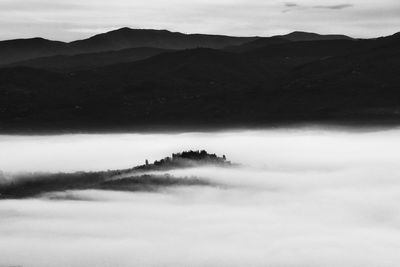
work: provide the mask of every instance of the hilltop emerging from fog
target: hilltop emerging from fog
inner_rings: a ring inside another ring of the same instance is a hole
[[[136,170],[146,171],[159,170],[168,170],[172,169],[192,167],[208,165],[227,166],[231,165],[231,162],[226,160],[225,154],[221,157],[219,157],[215,154],[208,154],[205,150],[199,151],[191,151],[193,150],[180,153],[172,154],[172,157],[167,157],[163,159],[154,162],[153,164],[149,164],[147,160],[145,165],[139,166],[133,169]]]
[[[156,191],[161,188],[176,186],[217,186],[203,178],[189,177],[174,177],[166,173],[161,173],[164,171],[203,166],[226,167],[232,166],[231,162],[226,160],[225,156],[219,157],[215,154],[210,154],[203,150],[201,151],[188,151],[180,153],[172,154],[172,157],[167,157],[151,164],[146,160],[146,164],[129,169],[100,172],[82,172],[67,174],[68,173],[22,175],[8,179],[0,177],[0,199],[17,198],[33,197],[54,192],[63,192],[71,190],[86,190],[90,189],[105,190],[128,191]]]

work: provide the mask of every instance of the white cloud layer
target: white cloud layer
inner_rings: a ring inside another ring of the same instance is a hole
[[[134,1],[130,0],[88,0],[84,1],[72,0],[1,0],[0,5],[0,26],[3,30],[0,35],[0,39],[41,36],[53,39],[68,40],[73,40],[86,37],[110,29],[122,27],[168,29],[175,31],[223,34],[247,36],[259,35],[264,36],[287,33],[296,30],[312,31],[323,33],[341,33],[359,37],[373,37],[392,34],[400,30],[400,2],[396,0],[347,0],[343,1],[333,0],[320,1],[310,0],[285,1],[281,0],[219,0],[215,1],[207,0],[173,0],[169,1],[161,0]]]
[[[0,201],[0,266],[63,267],[110,266],[308,266],[346,267],[355,266],[373,267],[377,266],[394,267],[400,264],[400,193],[400,169],[398,162],[400,155],[400,131],[350,132],[302,129],[304,130],[281,130],[182,134],[89,136],[85,135],[48,137],[0,137],[0,150],[9,152],[9,160],[15,163],[8,166],[8,171],[36,167],[42,170],[41,160],[50,164],[50,168],[81,169],[84,165],[106,167],[106,158],[110,165],[126,164],[146,155],[156,158],[186,148],[205,148],[213,152],[226,153],[229,159],[245,164],[241,167],[232,169],[200,168],[172,171],[172,175],[205,177],[224,186],[220,188],[204,187],[183,187],[155,193],[121,193],[90,190],[55,194],[65,200],[36,199]],[[36,161],[28,152],[36,149],[40,153]],[[8,161],[2,153],[0,167]],[[88,201],[68,201],[71,196]],[[15,164],[17,155],[21,155],[19,165]]]
[[[196,150],[203,149],[220,155],[225,154],[232,161],[258,167],[266,167],[271,170],[302,170],[306,171],[310,169],[334,170],[339,167],[362,166],[367,163],[396,164],[400,149],[400,130],[351,132],[307,128],[293,129],[199,133],[177,133],[139,134],[87,134],[62,135],[48,136],[14,136],[0,135],[0,170],[7,172],[33,172],[48,171],[53,172],[62,171],[66,172],[129,168],[141,164],[147,159],[151,162],[180,151],[192,149]]]

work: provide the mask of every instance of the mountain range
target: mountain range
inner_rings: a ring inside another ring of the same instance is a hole
[[[189,127],[262,126],[275,123],[310,122],[320,121],[335,122],[358,122],[371,123],[391,121],[398,122],[400,114],[400,34],[372,39],[356,39],[343,35],[321,35],[313,33],[297,32],[286,35],[267,37],[238,37],[176,33],[163,30],[139,30],[123,28],[83,40],[67,43],[36,38],[5,41],[0,42],[0,131],[75,130],[112,130],[157,127]]]

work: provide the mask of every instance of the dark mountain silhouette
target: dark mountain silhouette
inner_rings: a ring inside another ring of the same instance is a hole
[[[268,46],[276,45],[287,44],[291,42],[296,42],[319,41],[328,41],[339,40],[344,41],[342,40],[351,41],[356,39],[343,35],[322,35],[314,33],[302,32],[297,31],[286,35],[275,36],[271,37],[262,37],[252,41],[240,45],[228,47],[225,49],[232,52],[245,52],[259,48],[270,47]],[[312,49],[311,45],[309,49]]]
[[[335,40],[352,40],[354,39],[350,37],[345,35],[337,35],[333,34],[323,35],[314,33],[298,31],[296,31],[285,35],[281,35],[275,36],[286,40],[298,42],[299,41],[314,41]]]
[[[120,130],[161,126],[181,127],[185,126],[210,127],[264,125],[274,123],[325,121],[367,121],[399,120],[398,104],[400,99],[399,80],[399,34],[368,40],[337,40],[294,42],[274,44],[240,53],[204,48],[163,53],[144,60],[118,64],[88,70],[61,73],[24,67],[4,68],[0,70],[0,126],[2,131],[23,130]]]
[[[67,128],[83,125],[98,127],[99,125],[141,123],[183,123],[190,119],[196,121],[227,116],[240,110],[231,110],[235,106],[239,107],[251,99],[244,96],[256,88],[271,75],[271,82],[268,86],[272,89],[277,69],[268,69],[268,65],[250,61],[238,55],[211,49],[195,49],[163,54],[140,62],[120,64],[90,71],[63,74],[59,74],[27,68],[10,68],[0,70],[0,118],[4,125],[26,123],[30,124],[28,128],[44,124],[53,126],[67,124]]]
[[[278,37],[266,37],[264,38],[260,38],[256,40],[246,43],[242,44],[242,45],[226,47],[225,50],[232,52],[237,52],[239,53],[248,51],[253,50],[258,48],[262,48],[273,45],[278,45],[291,42],[291,41]]]
[[[357,41],[341,40],[331,40],[329,41],[314,41],[294,42],[290,42],[284,43],[277,45],[270,45],[248,51],[247,50],[247,54],[251,54],[256,55],[272,57],[313,57],[317,58],[321,57],[328,57],[343,54],[349,54],[357,52],[361,49],[369,48],[373,44],[370,42]]]
[[[49,56],[68,53],[68,47],[66,43],[56,41],[52,41],[41,38],[33,38],[31,39],[21,39],[5,41],[0,41],[0,65],[39,57]]]
[[[285,43],[278,45],[270,45],[244,52],[244,55],[260,60],[280,60],[281,64],[294,67],[317,60],[324,59],[341,55],[352,54],[370,50],[374,46],[374,42],[367,40],[359,40],[355,41],[347,40],[330,40],[328,41],[313,41],[291,42]]]
[[[295,92],[299,101],[306,101],[310,106],[319,108],[321,114],[326,113],[332,116],[345,117],[363,117],[366,119],[376,117],[385,118],[394,118],[398,119],[400,114],[400,75],[400,35],[394,35],[386,38],[380,38],[369,43],[370,49],[360,49],[358,53],[346,54],[321,60],[315,61],[300,67],[291,72],[287,78],[290,83],[285,83],[284,88],[284,92]],[[314,95],[306,99],[301,95]]]
[[[120,50],[132,48],[146,47],[177,50],[199,48],[197,47],[220,49],[227,47],[233,47],[248,43],[248,46],[241,48],[237,48],[241,51],[263,46],[263,42],[271,44],[280,40],[299,41],[331,40],[342,39],[351,39],[350,37],[339,35],[321,35],[312,33],[296,32],[286,35],[269,38],[265,38],[258,43],[251,44],[252,41],[256,41],[259,37],[235,37],[219,35],[195,34],[186,34],[164,30],[136,29],[122,28],[120,29],[97,35],[90,38],[69,43],[47,40],[42,38],[22,39],[3,41],[0,42],[0,65],[3,65],[38,58],[59,55],[72,55]]]
[[[198,47],[219,49],[228,46],[241,44],[255,39],[255,37],[234,37],[218,35],[192,34],[185,34],[177,32],[172,32],[164,30],[137,29],[124,28],[95,36],[88,39],[72,42],[70,45],[75,49],[86,52],[94,52],[112,50],[118,50],[136,47],[148,47],[168,49],[178,50],[183,49],[198,48]]]
[[[47,57],[42,57],[29,60],[16,62],[9,65],[6,67],[21,66],[44,69],[58,71],[75,71],[88,69],[126,62],[132,62],[145,59],[159,54],[172,51],[164,49],[147,47],[141,47],[137,48],[133,48],[115,51],[109,51],[103,52],[72,55],[62,55]]]
[[[254,37],[235,37],[216,35],[194,34],[186,34],[164,30],[154,30],[122,28],[118,30],[112,31],[102,34],[96,35],[90,38],[69,43],[46,40],[41,38],[12,40],[0,42],[0,65],[8,64],[40,57],[60,55],[72,55],[97,52],[112,51],[134,48],[146,47],[176,50],[201,47],[210,48],[222,48],[228,46],[237,45],[257,39]]]
[[[48,173],[20,175],[9,180],[0,177],[0,199],[16,199],[39,196],[47,193],[58,192],[64,192],[70,190],[85,190],[90,189],[139,192],[140,191],[155,191],[169,187],[186,186],[219,186],[204,178],[190,177],[174,177],[168,174],[162,172],[163,171],[202,166],[227,167],[233,166],[230,162],[226,160],[225,156],[219,157],[214,154],[210,154],[204,150],[200,151],[185,151],[181,153],[172,154],[172,157],[167,157],[153,163],[139,166],[130,169],[94,172],[60,173],[54,174]],[[160,172],[159,174],[151,174],[156,171]]]

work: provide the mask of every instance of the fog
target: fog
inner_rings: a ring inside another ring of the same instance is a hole
[[[93,190],[58,192],[51,192],[37,198],[18,200],[0,200],[0,266],[115,266],[363,266],[398,266],[400,262],[400,164],[400,130],[363,131],[327,130],[314,128],[300,129],[171,134],[64,135],[60,136],[0,136],[0,167],[6,175],[21,172],[48,171],[81,171],[126,168],[168,156],[172,153],[190,149],[205,149],[209,152],[226,155],[228,159],[241,165],[230,168],[204,167],[167,171],[173,177],[198,177],[210,180],[219,186],[191,186],[169,187],[156,192],[124,192]]]
[[[94,171],[126,168],[142,164],[147,158],[150,162],[180,151],[191,149],[204,149],[212,153],[225,154],[229,160],[246,165],[268,167],[269,170],[297,170],[334,169],[346,166],[353,167],[372,163],[389,164],[397,163],[400,147],[400,129],[381,131],[374,130],[357,132],[334,130],[329,131],[316,128],[302,128],[300,129],[219,132],[205,133],[155,134],[62,135],[48,136],[0,136],[0,170],[10,173],[47,171],[52,172]]]

